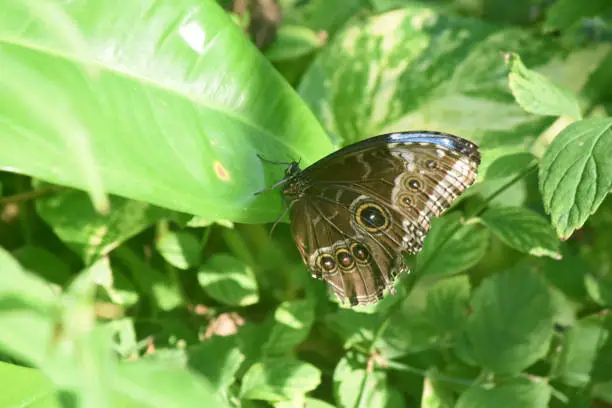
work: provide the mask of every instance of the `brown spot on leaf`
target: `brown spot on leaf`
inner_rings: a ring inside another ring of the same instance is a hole
[[[214,170],[218,178],[223,181],[229,181],[230,179],[230,175],[229,173],[220,162],[216,160],[213,164]]]

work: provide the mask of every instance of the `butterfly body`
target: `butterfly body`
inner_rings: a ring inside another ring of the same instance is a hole
[[[476,145],[464,139],[447,134],[423,131],[386,134],[365,140],[336,151],[303,170],[295,163],[291,163],[282,182],[284,198],[290,209],[292,232],[301,256],[315,278],[324,279],[340,299],[349,301],[351,305],[374,303],[382,298],[386,289],[392,290],[395,278],[405,269],[403,253],[415,253],[421,250],[425,236],[429,230],[431,217],[441,215],[462,192],[475,181],[480,155]]]

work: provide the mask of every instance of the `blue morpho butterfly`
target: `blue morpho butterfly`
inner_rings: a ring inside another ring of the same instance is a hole
[[[381,135],[344,147],[302,170],[295,161],[288,164],[284,178],[268,190],[282,186],[283,197],[290,212],[292,232],[301,256],[315,278],[324,279],[332,288],[341,301],[348,300],[352,306],[374,303],[381,299],[386,288],[392,293],[395,279],[406,268],[402,253],[418,253],[430,228],[431,216],[439,216],[475,181],[480,158],[478,147],[470,141],[448,134],[426,131],[415,131]]]

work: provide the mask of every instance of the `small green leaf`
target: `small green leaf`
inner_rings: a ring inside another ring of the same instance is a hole
[[[518,373],[546,354],[552,334],[554,311],[547,286],[536,273],[524,267],[517,267],[484,280],[475,292],[472,301],[472,313],[468,320],[467,334],[473,346],[474,356],[481,365],[494,372],[501,373]]]
[[[566,384],[575,387],[585,387],[590,381],[590,374],[598,352],[598,347],[602,344],[606,334],[605,330],[602,326],[601,318],[597,317],[589,317],[576,322],[565,333],[561,351],[558,362],[554,368],[553,376],[558,378]]]
[[[602,346],[598,349],[597,355],[593,363],[593,367],[591,373],[592,383],[598,383],[612,380],[612,370],[609,369],[612,367],[612,337],[610,328],[608,324],[606,336],[606,339]]]
[[[570,91],[555,84],[546,77],[524,66],[518,54],[510,53],[506,56],[510,70],[509,77],[509,85],[518,104],[526,111],[537,115],[550,116],[565,116],[575,119],[581,119],[581,114],[580,107],[576,96]]]
[[[560,243],[553,228],[547,220],[539,214],[531,210],[520,207],[491,207],[481,217],[482,223],[488,227],[498,238],[509,246],[519,251],[536,256],[548,256],[555,259],[560,259],[561,255],[559,251],[559,247]]]
[[[462,394],[457,402],[456,408],[489,408],[493,407],[516,408],[547,408],[551,394],[551,389],[544,381],[531,381],[527,379],[520,379],[513,383],[507,384],[492,388],[485,388],[481,386],[473,386],[469,388]]]
[[[130,276],[139,290],[150,295],[155,303],[156,307],[162,310],[170,310],[182,303],[183,299],[181,290],[177,282],[165,274],[152,267],[127,246],[123,245],[116,249],[113,253],[114,257],[122,261],[113,268],[123,276]]]
[[[453,408],[455,404],[454,403],[453,391],[446,386],[442,381],[438,381],[428,376],[424,378],[423,391],[420,408]],[[437,370],[429,370],[433,375],[438,374]]]
[[[176,267],[183,270],[199,266],[201,262],[201,250],[199,242],[193,234],[187,231],[166,231],[159,238],[156,243],[156,248],[167,262]]]
[[[470,292],[470,284],[468,276],[459,276],[441,280],[436,283],[429,289],[427,297],[427,307],[426,312],[431,322],[440,332],[456,334],[463,329],[467,321]]]
[[[269,337],[263,349],[269,354],[276,354],[285,353],[301,342],[307,337],[314,319],[314,311],[315,305],[310,300],[297,300],[282,303],[276,310],[274,314],[274,322]]]
[[[339,362],[334,371],[334,393],[337,405],[341,407],[356,407],[360,393],[362,394],[361,402],[363,407],[393,407],[402,405],[402,399],[397,401],[396,393],[390,388],[387,379],[386,372],[375,370],[366,374],[366,362],[360,357],[349,351]],[[363,381],[367,375],[367,381]]]
[[[275,40],[270,46],[265,49],[264,55],[270,60],[274,62],[296,59],[315,51],[324,44],[324,40],[315,32],[307,27],[302,26],[285,24],[278,29]]]
[[[244,306],[257,303],[259,299],[257,283],[251,268],[236,258],[228,254],[219,253],[214,255],[201,266],[198,272],[198,281],[207,294],[222,303],[237,306]]]
[[[551,214],[552,221],[560,238],[566,238],[583,225],[589,216],[596,211],[612,187],[612,118],[592,118],[573,123],[563,130],[554,140],[543,156],[539,176],[539,186],[546,211]]]
[[[271,401],[277,401],[293,399],[315,389],[319,385],[321,373],[319,369],[312,365],[301,361],[283,358],[269,358],[257,363],[251,366],[242,379],[242,384],[240,393],[242,398]]]
[[[417,272],[422,275],[434,275],[439,276],[456,274],[472,267],[478,263],[485,254],[489,239],[489,231],[476,224],[465,225],[462,221],[462,213],[454,212],[443,217],[432,221],[432,228],[425,240],[424,248],[417,257]]]
[[[187,349],[188,363],[190,368],[204,375],[215,389],[219,391],[227,389],[235,380],[234,376],[245,358],[239,347],[235,337],[222,337],[216,336]]]

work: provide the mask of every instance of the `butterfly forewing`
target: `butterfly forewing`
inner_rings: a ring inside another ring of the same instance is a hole
[[[293,235],[304,261],[315,277],[325,279],[340,299],[349,301],[351,305],[373,303],[381,298],[385,289],[392,287],[395,278],[404,267],[402,253],[416,253],[422,248],[424,238],[430,227],[431,217],[441,215],[465,189],[475,181],[480,155],[475,144],[455,136],[430,132],[407,132],[376,137],[341,149],[291,177],[288,181],[284,193],[290,204]]]

